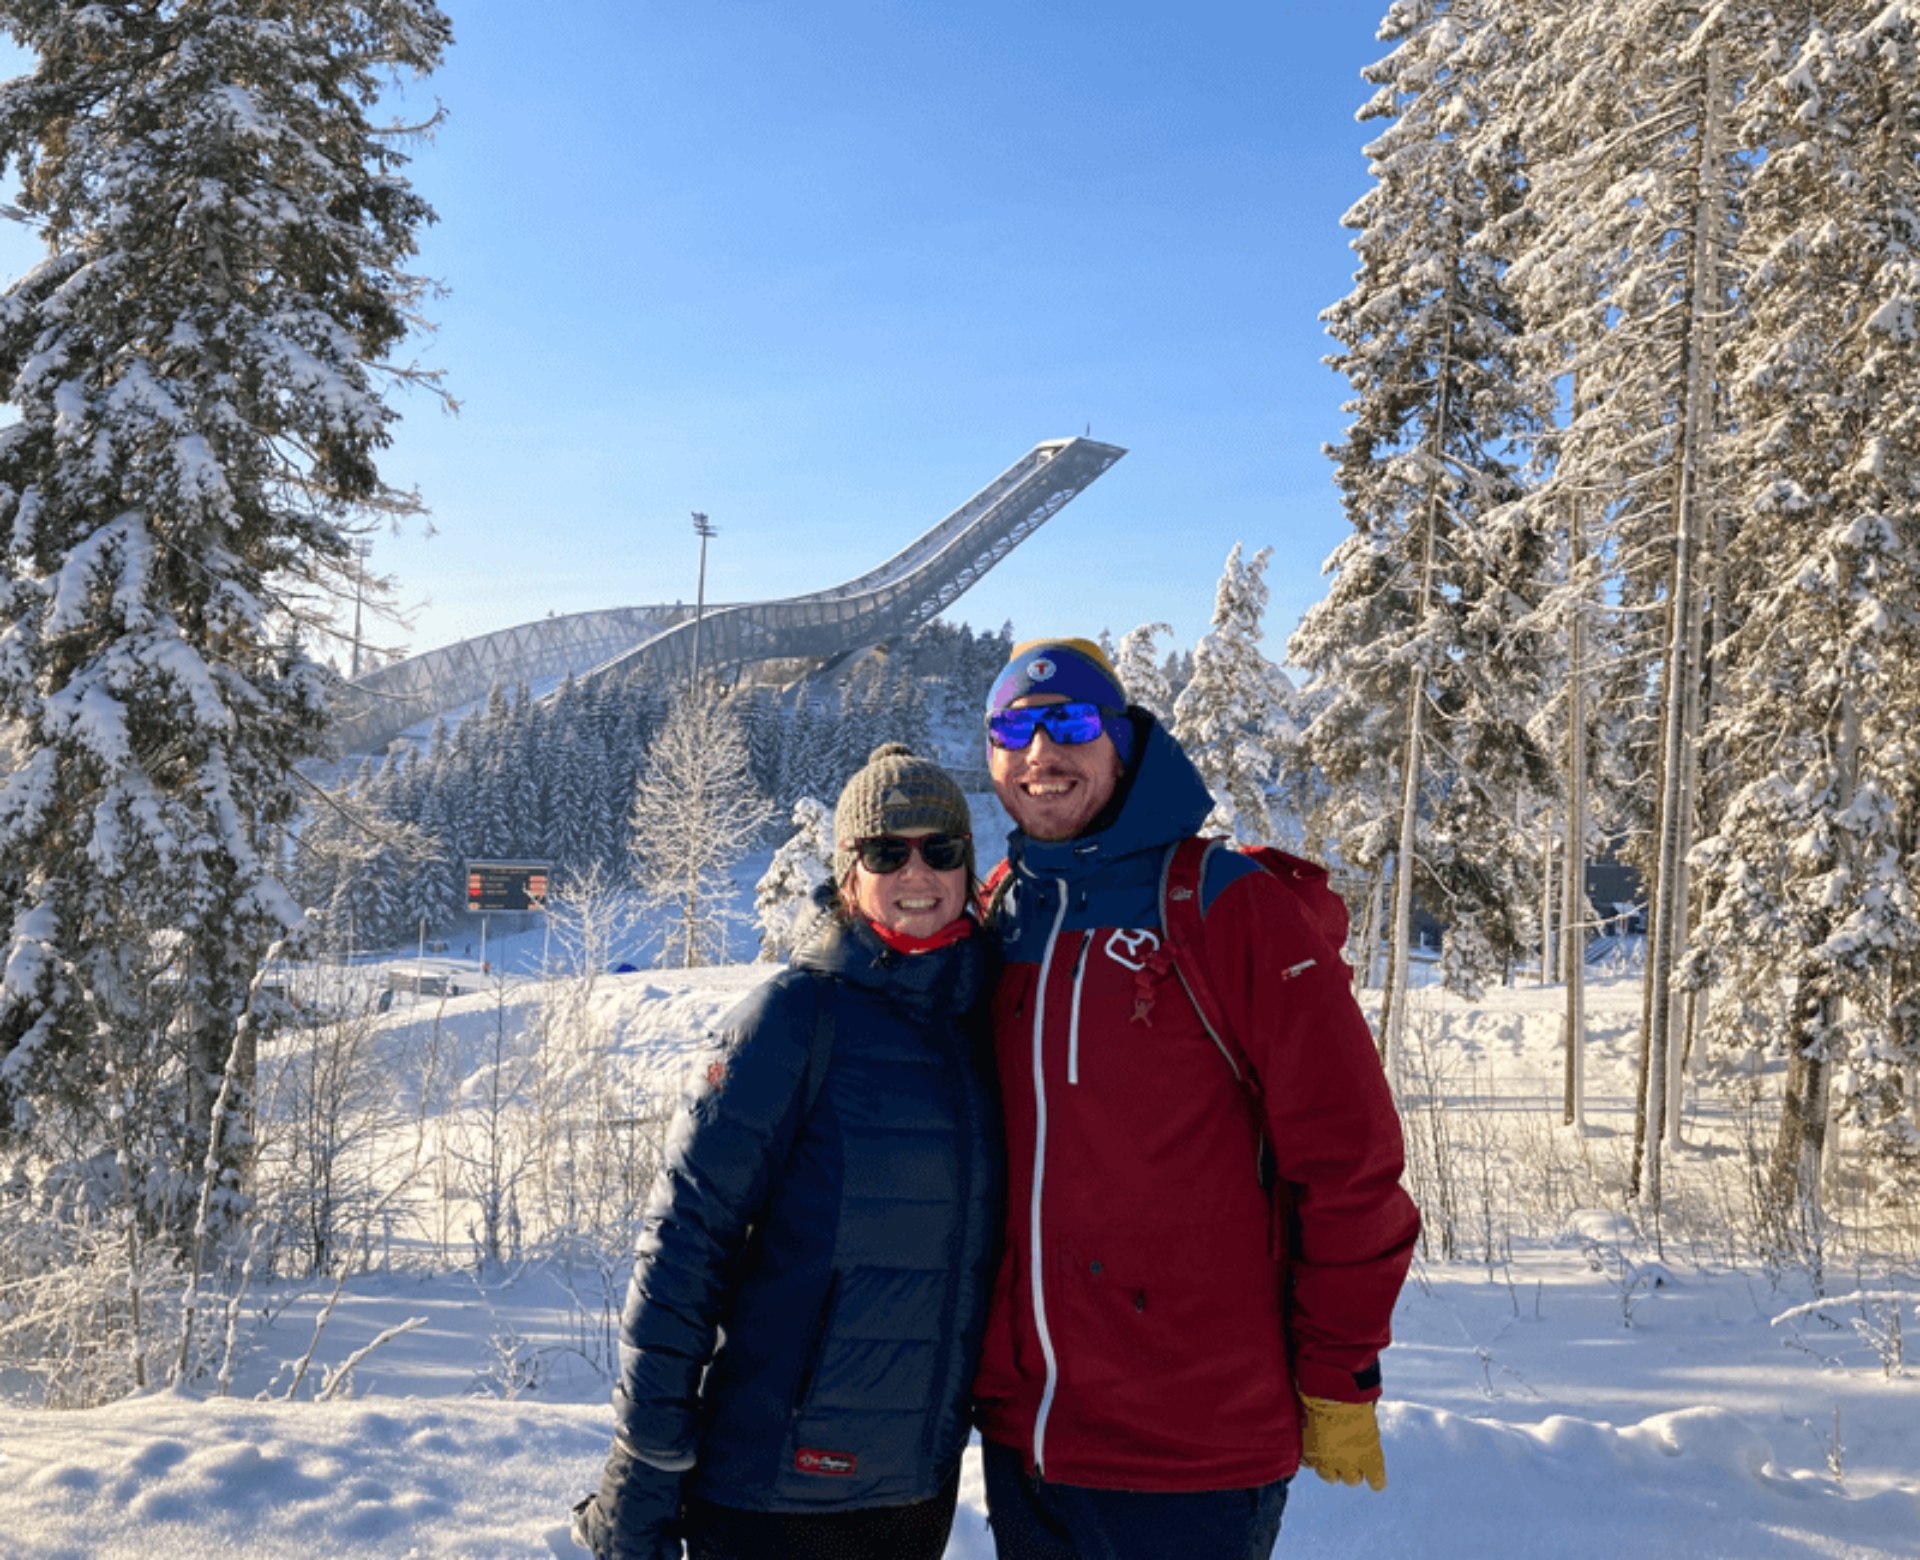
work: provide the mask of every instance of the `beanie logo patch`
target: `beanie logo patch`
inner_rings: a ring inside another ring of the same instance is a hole
[[[1057,663],[1047,657],[1039,657],[1029,663],[1025,671],[1032,682],[1044,682],[1052,679],[1058,671]]]
[[[911,804],[911,798],[903,791],[896,787],[888,792],[884,799],[884,805],[891,807],[903,807]]]

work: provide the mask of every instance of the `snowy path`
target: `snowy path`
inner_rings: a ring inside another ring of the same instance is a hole
[[[0,1556],[5,1560],[200,1560],[227,1553],[262,1560],[371,1557],[470,1560],[548,1555],[579,1560],[564,1530],[565,1505],[595,1478],[606,1437],[606,1413],[595,1406],[414,1399],[292,1405],[196,1401],[164,1394],[79,1414],[0,1417]],[[1513,1426],[1412,1403],[1392,1403],[1384,1415],[1392,1484],[1383,1494],[1297,1483],[1279,1553],[1357,1560],[1397,1556],[1460,1560],[1504,1553],[1545,1557],[1683,1556],[1751,1560],[1874,1560],[1920,1554],[1920,1483],[1854,1497],[1832,1479],[1785,1465],[1767,1438],[1726,1410],[1698,1407],[1620,1427],[1565,1415]],[[973,1457],[949,1560],[991,1560]]]

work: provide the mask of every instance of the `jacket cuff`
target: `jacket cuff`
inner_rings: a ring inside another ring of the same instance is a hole
[[[638,1446],[624,1433],[616,1432],[615,1440],[619,1448],[635,1461],[655,1471],[676,1474],[686,1472],[695,1466],[696,1458],[693,1452],[677,1453]]]
[[[1380,1397],[1382,1389],[1381,1368],[1377,1357],[1360,1370],[1354,1371],[1337,1366],[1303,1359],[1295,1362],[1296,1388],[1300,1395],[1339,1402],[1371,1402]]]

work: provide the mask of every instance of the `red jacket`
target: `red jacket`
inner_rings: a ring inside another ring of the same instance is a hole
[[[1353,999],[1340,953],[1323,942],[1287,886],[1226,852],[1203,886],[1204,949],[1213,983],[1258,1080],[1244,1086],[1171,971],[1144,969],[1159,944],[1158,881],[1166,844],[1195,830],[1211,803],[1187,757],[1154,725],[1117,821],[1095,835],[1052,844],[1011,836],[1012,883],[1001,922],[1009,963],[995,997],[995,1039],[1009,1141],[1008,1229],[975,1393],[983,1435],[1019,1449],[1054,1482],[1158,1492],[1257,1486],[1298,1470],[1301,1437],[1295,1393],[1359,1402],[1379,1395],[1379,1358],[1418,1230],[1418,1214],[1401,1186],[1402,1134],[1369,1030]],[[1259,1172],[1261,1131],[1271,1146],[1281,1194],[1270,1197]]]

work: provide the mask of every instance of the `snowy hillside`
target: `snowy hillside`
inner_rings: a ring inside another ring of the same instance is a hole
[[[1417,1025],[1428,1083],[1403,1084],[1415,1148],[1449,1142],[1452,1212],[1427,1208],[1435,1239],[1451,1223],[1455,1260],[1430,1249],[1400,1301],[1382,1416],[1391,1484],[1383,1495],[1297,1482],[1279,1552],[1334,1557],[1612,1556],[1635,1553],[1749,1560],[1865,1560],[1920,1555],[1920,1398],[1893,1353],[1917,1321],[1913,1246],[1826,1272],[1824,1306],[1789,1316],[1814,1297],[1806,1269],[1741,1257],[1731,1227],[1675,1218],[1663,1250],[1600,1200],[1621,1158],[1637,981],[1614,976],[1596,987],[1589,1132],[1576,1137],[1557,1128],[1557,990],[1509,990],[1470,1008],[1428,992]],[[608,1433],[607,1331],[620,1273],[529,1233],[520,1254],[483,1270],[471,1259],[469,1209],[442,1223],[450,1244],[436,1248],[427,1212],[391,1219],[404,1196],[384,1206],[385,1229],[359,1248],[336,1300],[332,1280],[254,1285],[234,1312],[230,1395],[210,1375],[192,1392],[148,1394],[78,1412],[0,1413],[0,1560],[192,1560],[227,1551],[260,1559],[570,1555],[565,1508],[595,1480]],[[377,1068],[390,1081],[392,1148],[426,1115],[426,1158],[484,1117],[506,1053],[523,1059],[562,990],[510,975],[471,995],[399,1006],[380,1020]],[[601,976],[579,1000],[572,1033],[593,1036],[592,1065],[635,1099],[677,1088],[717,1018],[769,972],[767,966]],[[1736,1118],[1714,1105],[1693,1111],[1682,1168],[1705,1188],[1738,1162]],[[970,1464],[951,1557],[988,1560],[978,1469]]]

